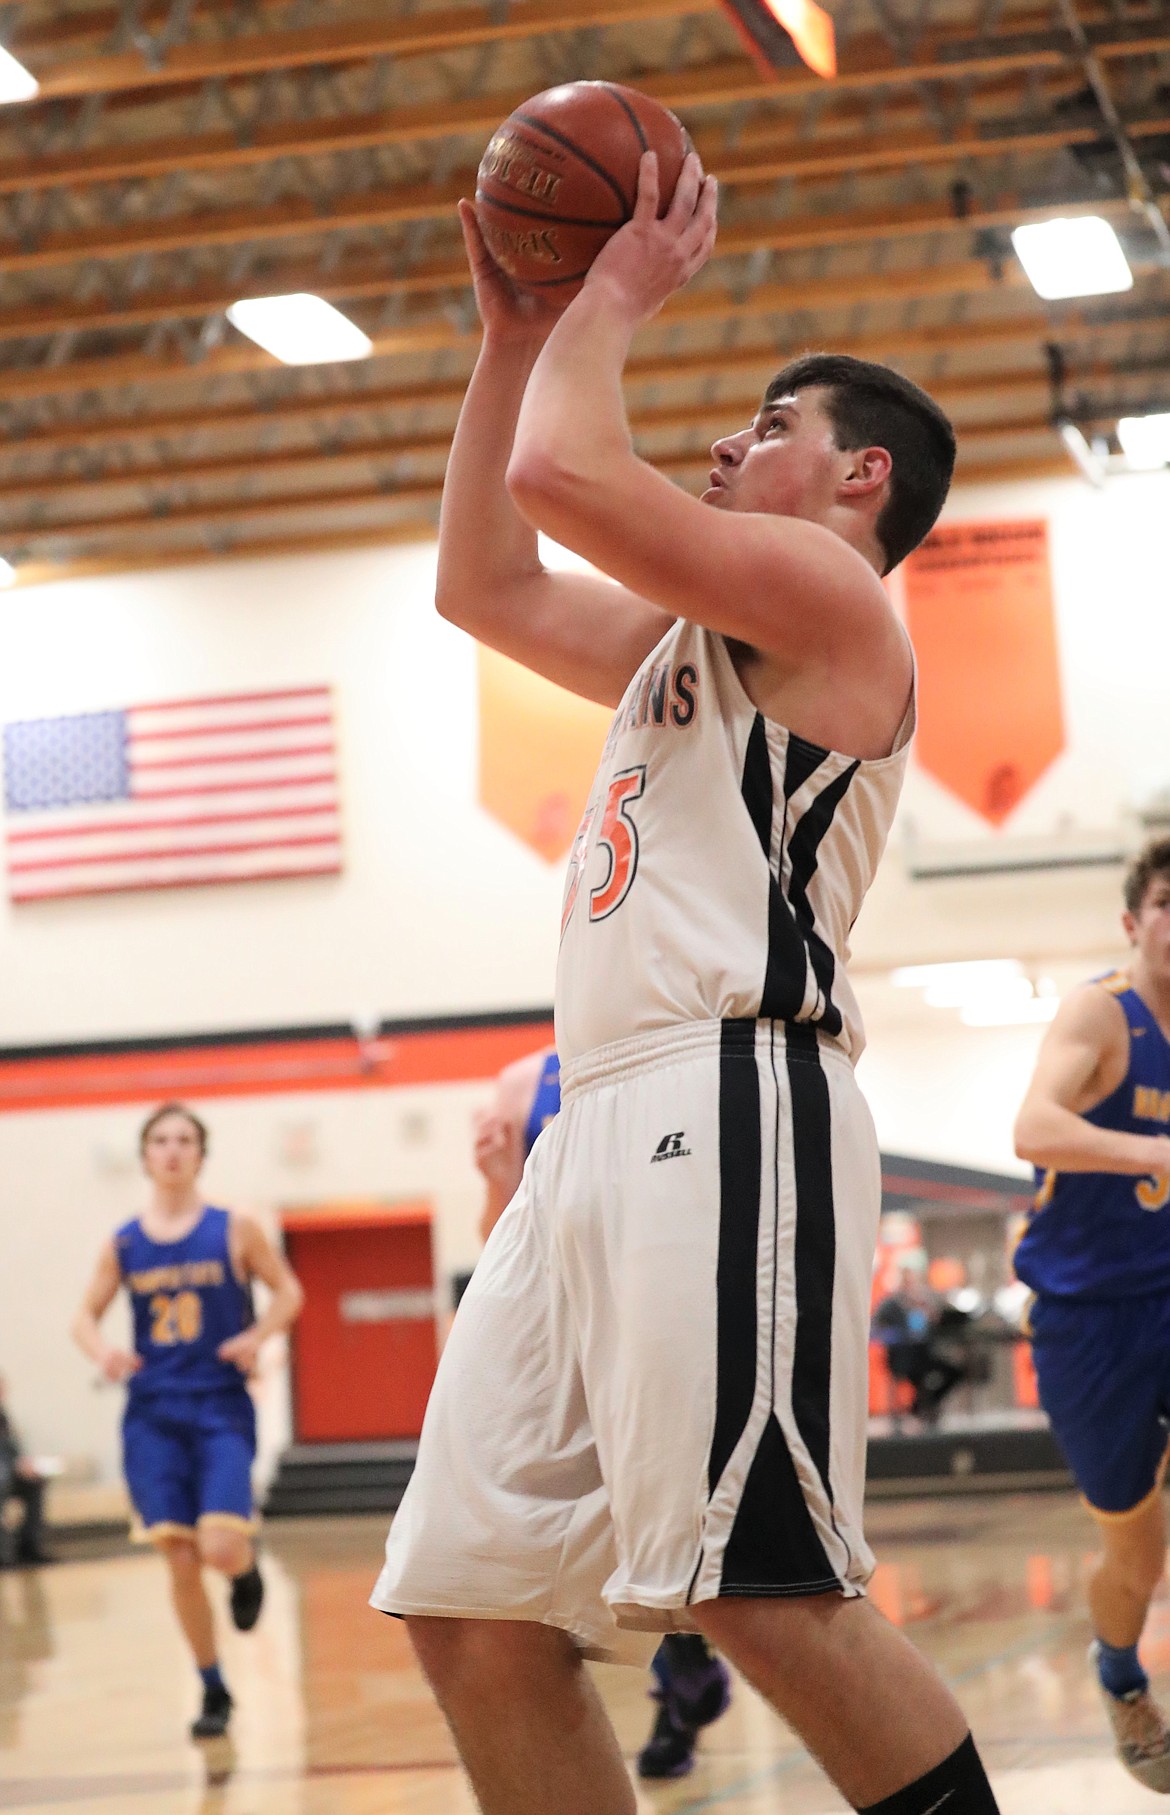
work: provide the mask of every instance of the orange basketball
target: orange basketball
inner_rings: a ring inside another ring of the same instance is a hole
[[[593,259],[614,232],[631,218],[635,204],[640,156],[648,149],[657,153],[660,189],[659,216],[666,212],[691,141],[680,121],[666,107],[633,89],[601,81],[577,81],[546,90],[517,108],[495,132],[484,153],[477,176],[476,209],[480,227],[494,260],[518,286],[548,293],[550,299],[566,305],[579,290]]]

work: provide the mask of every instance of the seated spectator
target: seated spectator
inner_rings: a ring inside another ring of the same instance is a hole
[[[24,1455],[7,1411],[7,1392],[5,1379],[0,1375],[0,1515],[9,1500],[15,1498],[22,1503],[24,1511],[23,1521],[16,1533],[15,1559],[18,1564],[41,1564],[51,1560],[43,1546],[43,1506],[46,1483],[32,1461]]]
[[[925,1279],[925,1257],[909,1256],[903,1264],[895,1290],[874,1308],[871,1336],[885,1345],[890,1373],[895,1380],[908,1381],[915,1391],[911,1411],[926,1424],[937,1423],[944,1399],[968,1373],[940,1335],[954,1336],[954,1323],[967,1324],[967,1315],[954,1311]]]

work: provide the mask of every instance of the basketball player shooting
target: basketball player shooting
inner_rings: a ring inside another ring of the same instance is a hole
[[[417,1468],[392,1530],[373,1605],[405,1616],[485,1815],[634,1815],[635,1793],[583,1656],[644,1662],[664,1630],[697,1630],[718,1646],[791,1724],[854,1809],[890,1815],[987,1815],[997,1807],[960,1709],[923,1658],[864,1598],[873,1560],[862,1531],[869,1292],[881,1192],[876,1140],[852,1071],[864,1038],[844,967],[848,934],[877,866],[900,790],[914,718],[914,657],[879,579],[924,537],[943,505],[953,465],[954,432],[930,398],[893,372],[841,356],[808,356],[776,375],[752,423],[718,440],[702,500],[684,494],[634,454],[620,387],[631,338],[710,256],[716,233],[716,187],[690,155],[661,220],[653,156],[643,159],[635,214],[598,253],[580,292],[561,313],[511,286],[489,259],[470,206],[460,209],[485,334],[448,463],[440,532],[438,610],[480,639],[575,692],[618,709],[570,861],[555,1001],[564,1108],[536,1143],[518,1195],[493,1232],[453,1326],[426,1417]],[[550,573],[538,559],[539,528],[611,577]]]

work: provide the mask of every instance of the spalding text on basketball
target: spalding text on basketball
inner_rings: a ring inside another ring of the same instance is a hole
[[[556,228],[548,228],[516,230],[501,226],[493,221],[486,228],[485,235],[492,255],[505,264],[508,258],[521,258],[554,265],[562,263],[562,256],[556,242]]]

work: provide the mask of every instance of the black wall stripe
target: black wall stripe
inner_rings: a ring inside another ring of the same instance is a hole
[[[830,1479],[830,1402],[835,1236],[831,1147],[831,1120],[828,1082],[820,1062],[815,1028],[806,1026],[788,1028],[786,1060],[792,1108],[794,1184],[796,1201],[795,1276],[797,1318],[792,1385],[792,1403],[796,1424],[832,1503]]]
[[[759,1595],[827,1591],[840,1585],[814,1526],[780,1424],[771,1412],[750,1470],[724,1554],[719,1594]]]
[[[355,1038],[353,1022],[337,1022],[226,1029],[7,1046],[0,1047],[0,1063],[155,1053],[185,1049]],[[428,1016],[399,1019],[379,1018],[376,1038],[543,1024],[553,1022],[552,1006],[539,1008]]]
[[[719,1100],[720,1215],[717,1273],[717,1366],[716,1415],[708,1469],[709,1492],[713,1492],[747,1424],[755,1394],[757,1330],[756,1285],[761,1173],[760,1094],[754,1047],[755,1021],[729,1020],[722,1023]]]

